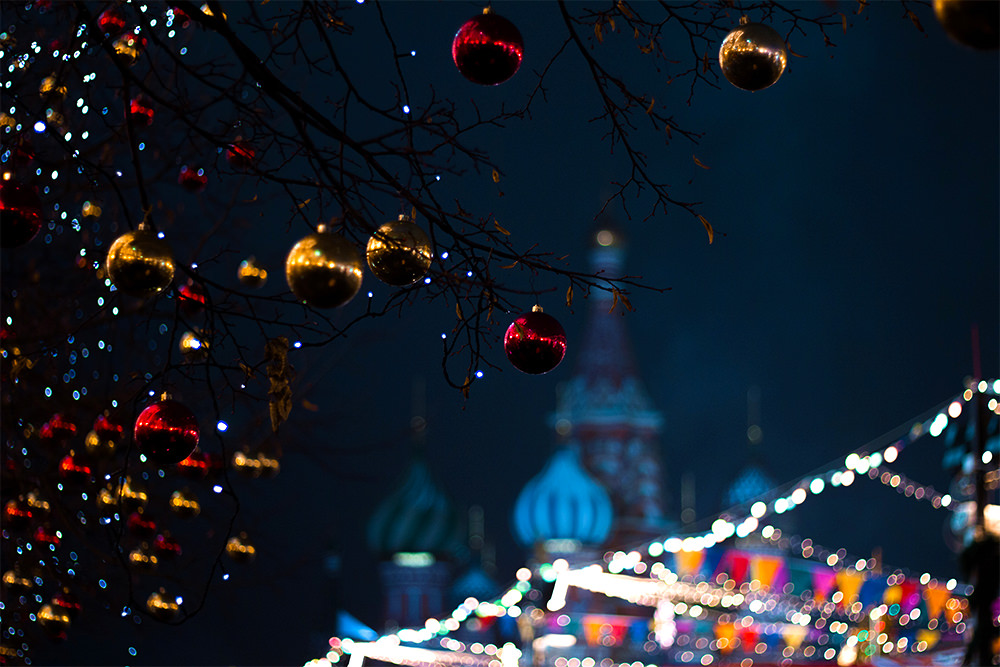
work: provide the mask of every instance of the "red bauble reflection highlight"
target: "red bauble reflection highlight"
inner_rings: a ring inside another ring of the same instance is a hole
[[[538,309],[520,316],[508,327],[504,337],[504,349],[509,360],[515,368],[529,374],[544,374],[554,369],[564,358],[566,350],[566,336],[562,325],[553,317]]]
[[[207,187],[207,176],[202,168],[195,169],[186,165],[181,167],[178,178],[178,183],[189,192],[201,192]]]
[[[20,246],[26,244],[36,236],[42,225],[41,202],[34,187],[20,184],[5,179],[0,185],[0,235],[0,247],[9,248]]]
[[[129,112],[131,118],[134,124],[141,127],[147,127],[151,125],[154,117],[154,110],[142,98],[138,97],[130,101]]]
[[[105,414],[101,414],[94,421],[92,428],[98,435],[101,439],[111,440],[117,443],[120,439],[123,433],[123,426],[112,420]]]
[[[241,170],[248,170],[252,168],[255,157],[255,152],[250,143],[244,140],[237,140],[227,147],[226,154],[226,158],[228,162],[233,168]]]
[[[100,14],[97,19],[98,25],[102,32],[112,37],[116,37],[124,31],[126,24],[126,16],[123,10],[117,6],[112,6]]]
[[[494,13],[490,12],[472,18],[465,22],[455,35],[452,46],[453,60],[463,76],[475,83],[483,85],[497,85],[511,78],[518,70],[523,58],[523,40],[516,26],[508,20]]]
[[[136,444],[146,457],[157,463],[164,464],[177,463],[189,456],[198,444],[200,434],[195,416],[186,406],[171,399],[164,399],[145,408],[136,420],[134,432]]]

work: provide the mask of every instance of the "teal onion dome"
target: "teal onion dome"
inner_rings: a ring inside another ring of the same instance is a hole
[[[479,601],[493,601],[498,595],[501,587],[478,565],[473,565],[458,577],[451,587],[451,596],[457,606],[471,597]]]
[[[526,484],[515,504],[512,523],[515,535],[522,544],[528,546],[549,540],[575,540],[583,544],[594,545],[602,543],[610,533],[613,517],[612,503],[608,493],[583,467],[577,448],[561,447],[553,455],[543,470]]]
[[[448,557],[464,551],[464,529],[461,517],[445,494],[434,482],[425,462],[416,459],[397,489],[377,506],[368,524],[368,542],[370,549],[384,559],[398,553],[429,553],[437,557]]]
[[[775,488],[774,482],[760,466],[750,463],[740,472],[727,490],[723,500],[723,509],[747,503],[769,492]]]

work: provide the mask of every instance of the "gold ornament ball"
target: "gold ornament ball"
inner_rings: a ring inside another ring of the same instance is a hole
[[[201,510],[200,504],[195,494],[190,489],[186,489],[174,491],[169,500],[169,507],[172,512],[182,518],[192,518],[198,516]]]
[[[413,284],[424,276],[430,267],[433,256],[429,236],[405,215],[400,215],[399,220],[382,225],[371,237],[368,242],[366,255],[369,266],[376,277],[389,285],[402,286]]]
[[[722,43],[719,54],[719,60],[722,71],[727,80],[735,86],[744,90],[755,91],[764,89],[774,84],[781,76],[787,66],[787,49],[784,41],[778,32],[768,25],[756,23],[745,23],[730,32]]]
[[[94,459],[107,459],[113,456],[117,447],[116,443],[110,439],[102,439],[95,430],[91,430],[85,437],[85,450],[87,455]]]
[[[318,231],[303,238],[290,250],[286,260],[286,276],[289,287],[295,296],[306,304],[320,308],[330,308],[342,306],[350,301],[360,289],[363,274],[360,255],[351,243],[340,235],[328,233],[322,225]]]
[[[192,362],[202,361],[207,358],[209,349],[209,340],[202,334],[189,331],[183,334],[179,342],[179,347],[182,354],[187,361]]]
[[[41,607],[37,613],[37,618],[38,622],[46,632],[56,635],[62,634],[69,628],[71,621],[70,616],[64,611],[50,604],[46,603]]]
[[[980,50],[995,50],[1000,48],[1000,3],[995,0],[934,0],[933,6],[936,17],[950,38],[963,45]]]
[[[266,283],[268,275],[266,270],[258,265],[255,257],[251,256],[240,263],[237,273],[240,283],[246,287],[255,288],[263,287]]]
[[[249,541],[246,533],[242,532],[237,536],[233,536],[227,541],[226,550],[227,555],[234,561],[240,563],[246,563],[252,561],[255,557],[256,549]]]
[[[163,621],[171,621],[176,619],[180,614],[180,607],[175,598],[171,598],[166,592],[165,588],[161,588],[149,596],[146,603],[147,609],[153,616]]]
[[[137,230],[128,232],[117,238],[109,249],[106,262],[106,268],[108,276],[117,289],[129,295],[142,298],[156,295],[168,287],[173,280],[175,265],[170,247],[151,230],[140,225]]]

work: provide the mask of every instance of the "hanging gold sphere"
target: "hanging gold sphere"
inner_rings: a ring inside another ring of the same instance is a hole
[[[175,598],[172,598],[167,594],[165,589],[161,587],[159,590],[151,594],[147,599],[146,605],[149,612],[158,619],[165,621],[171,621],[176,619],[180,614],[180,607]]]
[[[755,91],[764,89],[774,84],[781,76],[787,66],[787,49],[784,41],[779,33],[768,25],[757,23],[745,23],[730,32],[722,43],[719,54],[719,61],[724,76],[735,86],[744,90]]]
[[[97,431],[91,430],[85,438],[85,450],[87,455],[92,458],[101,459],[112,458],[117,447],[116,443],[112,440],[107,438],[101,438]]]
[[[306,304],[320,308],[340,307],[350,301],[360,289],[362,278],[361,258],[352,244],[342,236],[326,232],[325,226],[320,226],[317,232],[304,237],[290,251],[286,260],[286,276],[289,287],[295,296]]]
[[[140,546],[129,553],[129,561],[132,568],[138,571],[149,572],[154,571],[158,564],[158,559],[155,553],[151,549],[148,543],[143,542]]]
[[[935,15],[949,37],[960,44],[981,50],[995,50],[1000,48],[1000,2],[993,0],[934,0],[933,4]]]
[[[109,249],[106,264],[107,274],[116,288],[131,296],[148,297],[160,293],[170,285],[174,275],[175,265],[170,247],[151,230],[141,225],[137,230],[125,233],[114,241]]]
[[[39,93],[42,98],[51,103],[57,103],[63,101],[67,95],[68,89],[54,74],[44,78],[40,84]]]
[[[182,354],[187,361],[192,362],[202,361],[207,358],[209,349],[209,340],[202,334],[189,331],[183,334],[179,342],[179,347]]]
[[[244,563],[252,561],[255,556],[255,548],[249,541],[245,532],[241,532],[238,536],[233,536],[227,541],[226,552],[229,557],[236,562]]]
[[[188,489],[174,491],[169,500],[169,506],[171,511],[183,518],[192,518],[196,516],[200,513],[201,509],[200,505],[195,494]]]
[[[244,451],[238,451],[234,453],[232,460],[232,466],[240,474],[249,478],[256,478],[260,476],[261,472],[261,463],[258,458],[249,456]]]
[[[413,284],[424,276],[430,267],[433,256],[430,239],[426,233],[405,215],[400,215],[397,221],[385,223],[372,235],[368,242],[366,255],[369,266],[376,277],[389,285],[401,286]]]
[[[258,288],[263,287],[266,283],[268,275],[267,271],[258,265],[255,257],[251,256],[240,263],[237,273],[238,278],[241,284],[247,287],[254,288]]]
[[[62,635],[69,628],[71,621],[69,614],[62,610],[46,602],[39,610],[36,615],[38,622],[46,632],[55,635]]]

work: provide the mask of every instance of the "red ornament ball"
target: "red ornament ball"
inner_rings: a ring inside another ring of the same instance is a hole
[[[107,9],[98,16],[97,20],[99,28],[107,35],[112,37],[116,37],[124,31],[127,22],[127,18],[124,12],[119,6],[115,5]]]
[[[104,440],[110,440],[117,443],[120,439],[123,433],[123,426],[109,418],[109,416],[102,413],[95,420],[91,429],[96,432],[99,437]]]
[[[4,506],[3,519],[4,525],[15,530],[21,530],[28,527],[33,517],[33,513],[30,507],[25,503],[17,499],[10,499]]]
[[[56,413],[42,426],[39,432],[40,439],[64,443],[75,435],[77,430],[76,424],[68,420],[60,413]]]
[[[61,590],[55,593],[51,601],[53,607],[61,610],[67,614],[72,618],[76,617],[79,613],[82,607],[80,600],[68,587],[63,587]]]
[[[255,157],[255,152],[250,143],[242,139],[238,139],[227,146],[226,155],[226,161],[234,168],[243,171],[251,169],[253,165]]]
[[[131,534],[146,538],[153,537],[157,532],[158,528],[155,521],[140,512],[136,511],[129,515],[126,525]]]
[[[0,183],[0,247],[11,248],[26,244],[36,236],[42,225],[42,215],[41,202],[34,187],[5,180]]]
[[[146,103],[142,97],[136,97],[130,101],[129,112],[130,117],[134,125],[138,127],[149,127],[154,119],[154,109]]]
[[[91,479],[93,472],[91,467],[79,461],[75,453],[71,451],[59,462],[59,474],[65,481],[76,484],[84,483]]]
[[[196,417],[185,405],[171,399],[166,398],[145,408],[137,418],[134,429],[135,441],[141,452],[154,462],[161,464],[173,464],[185,459],[197,446],[200,436]]]
[[[154,551],[162,558],[175,558],[182,554],[182,548],[180,542],[167,532],[165,532],[156,536],[154,540],[153,547]]]
[[[522,37],[516,26],[508,20],[492,12],[487,8],[482,15],[476,16],[465,22],[455,35],[452,46],[453,59],[461,74],[474,83],[490,86],[505,82],[517,72],[522,62],[524,46]]]
[[[181,167],[178,178],[178,183],[188,191],[196,193],[204,190],[207,185],[207,176],[203,169],[190,167],[185,165]]]
[[[566,336],[562,325],[553,317],[543,312],[540,306],[534,306],[532,311],[519,316],[508,328],[504,337],[504,349],[509,360],[515,368],[529,374],[544,374],[554,369],[564,358],[566,350]]]
[[[206,301],[206,293],[202,285],[190,280],[178,289],[178,298],[181,309],[184,314],[189,317],[193,316],[201,312],[204,308]]]

